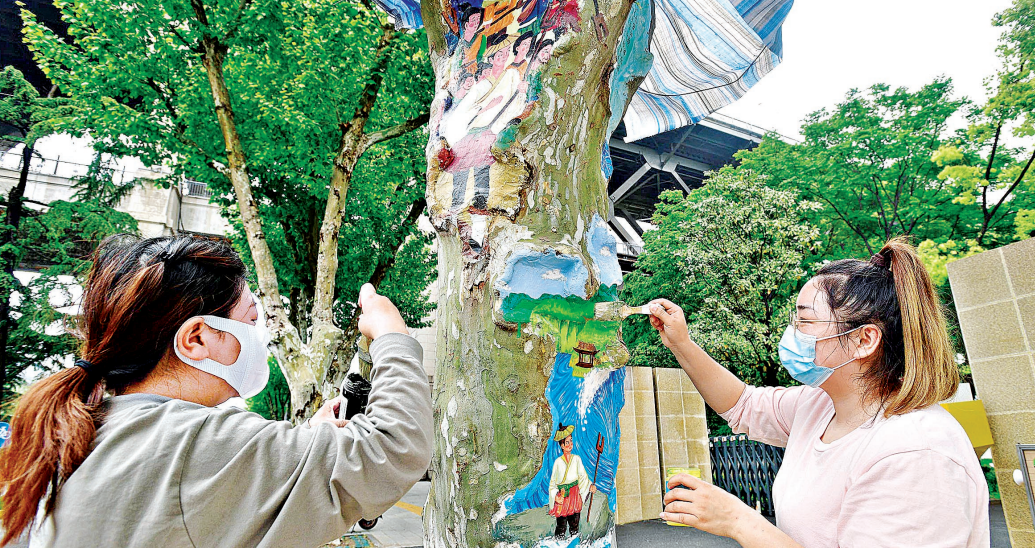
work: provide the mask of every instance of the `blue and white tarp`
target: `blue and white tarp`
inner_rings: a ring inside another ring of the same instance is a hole
[[[654,30],[650,46],[654,61],[649,72],[632,99],[624,119],[627,131],[626,141],[635,141],[649,136],[696,123],[712,112],[735,101],[778,64],[782,55],[782,24],[794,0],[744,0],[732,3],[726,0],[655,0]]]
[[[632,98],[624,118],[627,134],[626,141],[633,141],[696,123],[712,112],[737,100],[780,62],[782,55],[782,25],[793,4],[793,0],[653,0],[649,53],[654,57],[646,77]],[[394,17],[397,25],[404,28],[418,28],[422,26],[419,0],[375,0],[382,9]],[[626,32],[621,42],[637,43],[637,36]]]

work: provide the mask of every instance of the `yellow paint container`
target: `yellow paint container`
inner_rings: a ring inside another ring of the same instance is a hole
[[[670,490],[668,486],[670,480],[675,476],[681,474],[687,474],[700,479],[702,477],[700,468],[669,467],[666,468],[665,489],[666,494]],[[678,526],[689,526],[684,524],[670,521],[666,521],[667,525]]]

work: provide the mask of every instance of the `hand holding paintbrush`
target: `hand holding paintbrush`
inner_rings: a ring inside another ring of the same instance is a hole
[[[621,321],[632,315],[651,315],[648,305],[638,306],[630,306],[623,302],[619,301],[604,302],[596,303],[594,307],[594,315],[593,320],[602,321]]]

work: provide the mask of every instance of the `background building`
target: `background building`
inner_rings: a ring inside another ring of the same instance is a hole
[[[229,227],[216,205],[209,203],[210,192],[205,184],[186,180],[168,188],[162,188],[155,183],[158,178],[166,177],[169,173],[145,168],[116,170],[115,179],[116,184],[137,183],[135,188],[115,209],[129,214],[137,220],[141,235],[149,237],[182,233],[193,233],[209,235],[225,235]],[[34,158],[31,164],[25,194],[27,208],[39,209],[56,200],[73,201],[75,179],[87,174],[89,166],[61,160],[56,150],[40,147],[46,152]],[[20,147],[0,153],[0,192],[5,196],[17,183],[21,166]]]

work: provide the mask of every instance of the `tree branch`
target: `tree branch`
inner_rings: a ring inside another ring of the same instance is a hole
[[[239,4],[233,20],[231,21],[227,30],[224,34],[221,41],[225,42],[233,37],[240,28],[244,12],[250,4],[252,0],[241,0]]]
[[[179,41],[191,51],[195,53],[201,54],[205,53],[203,47],[199,44],[192,44],[171,24],[167,27]]]
[[[990,175],[997,150],[997,149],[1002,127],[1002,121],[1000,120],[997,126],[997,130],[995,136],[992,148],[988,162],[986,168],[985,178],[986,182],[990,182]]]
[[[415,130],[427,123],[430,117],[430,112],[426,111],[418,116],[400,124],[390,128],[368,134],[365,140],[364,149],[384,141],[390,140]]]
[[[854,232],[859,236],[870,254],[873,254],[873,248],[869,243],[865,235],[859,230],[845,217],[831,200],[825,197],[820,193],[817,192],[816,195],[830,206],[842,221]]]
[[[149,77],[146,80],[147,85],[156,92],[172,118],[175,128],[174,135],[181,143],[196,150],[211,164],[216,160],[210,155],[195,141],[186,136],[186,127],[179,118],[179,114],[170,96],[170,92],[166,92],[153,78]],[[173,91],[171,95],[176,95]]]
[[[317,389],[317,376],[314,370],[321,357],[313,354],[303,344],[295,326],[290,323],[281,294],[275,266],[262,224],[258,203],[253,194],[244,149],[236,126],[230,95],[223,72],[223,64],[227,50],[226,46],[210,33],[204,0],[190,0],[190,4],[202,28],[204,52],[202,59],[212,96],[212,105],[220,127],[226,152],[226,174],[234,190],[243,227],[252,255],[259,288],[258,294],[264,306],[277,359],[284,372],[292,393],[292,405],[297,420],[301,420],[314,404],[318,405],[322,398]],[[331,340],[336,337],[332,330],[319,334],[322,339]]]
[[[338,239],[354,168],[365,150],[367,140],[364,136],[363,131],[375,104],[384,78],[384,72],[390,60],[390,44],[396,32],[394,26],[385,23],[377,46],[374,63],[370,71],[370,77],[363,89],[353,119],[341,126],[341,139],[334,161],[329,192],[319,235],[319,249],[313,311],[313,326],[317,327],[323,324],[333,325],[333,308],[336,273],[338,268]]]
[[[387,260],[378,263],[368,282],[377,287],[384,280],[388,272],[395,262],[396,256],[406,239],[404,237],[399,239],[393,250],[392,254]],[[411,204],[409,212],[407,216],[399,226],[399,232],[402,232],[405,227],[416,222],[419,217],[425,210],[427,203],[424,197],[420,197]]]
[[[1010,195],[1017,186],[1021,183],[1032,164],[1035,159],[1035,151],[1034,149],[1021,173],[1019,175],[989,214],[989,221],[993,218],[997,211]]]
[[[995,155],[1002,126],[1002,120],[998,124],[993,146],[988,163],[986,167],[986,172],[985,177],[986,183],[982,188],[982,203],[981,205],[983,217],[983,221],[981,233],[978,239],[980,243],[988,227],[991,216],[988,212],[987,197],[988,189],[991,183],[990,178],[990,173],[992,168]]]

